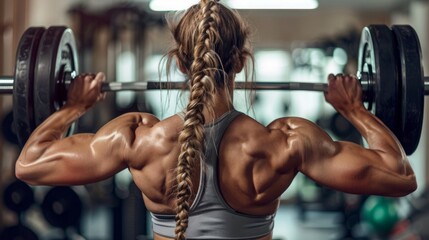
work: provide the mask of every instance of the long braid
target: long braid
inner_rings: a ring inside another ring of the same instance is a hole
[[[204,147],[204,127],[205,119],[203,113],[204,108],[208,106],[213,106],[212,97],[215,92],[215,74],[220,65],[219,59],[214,49],[219,37],[216,21],[217,17],[216,14],[219,10],[215,1],[207,0],[202,0],[200,4],[201,10],[201,20],[196,30],[197,40],[195,44],[193,60],[190,69],[190,98],[186,109],[184,121],[184,127],[179,136],[179,142],[181,145],[181,152],[178,159],[177,174],[177,190],[176,229],[175,231],[177,240],[185,239],[185,234],[188,224],[190,201],[192,194],[192,184],[191,177],[192,167],[203,157]],[[208,108],[209,112],[213,110]]]
[[[247,65],[246,61],[249,57],[253,59],[250,51],[246,46],[249,30],[246,24],[237,13],[229,9],[215,0],[201,0],[200,4],[194,5],[184,12],[170,16],[167,20],[176,44],[174,48],[168,53],[167,66],[167,73],[174,62],[178,64],[179,69],[190,79],[190,91],[189,102],[185,111],[184,126],[179,135],[180,152],[176,169],[176,181],[175,185],[176,201],[176,239],[185,239],[185,233],[188,226],[189,210],[193,195],[192,174],[197,174],[197,167],[201,162],[204,152],[204,128],[205,120],[203,110],[214,118],[214,95],[222,91],[226,93],[225,97],[232,103],[232,97],[229,92],[232,91],[235,74],[241,71]]]

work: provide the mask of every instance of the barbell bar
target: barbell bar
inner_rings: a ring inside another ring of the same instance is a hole
[[[158,81],[146,81],[142,82],[106,82],[102,84],[101,91],[104,92],[133,91],[162,90],[181,90],[186,89],[186,83],[182,82]],[[289,90],[314,91],[321,92],[327,89],[328,85],[324,83],[300,82],[235,82],[235,89],[240,90]],[[14,80],[12,76],[0,76],[0,94],[13,94],[13,84]],[[65,88],[68,89],[69,82],[65,82]],[[362,84],[364,90],[367,84]]]
[[[403,146],[408,155],[412,154],[417,147],[420,137],[422,127],[424,96],[429,94],[429,77],[424,77],[421,62],[421,56],[420,43],[417,35],[412,27],[407,25],[394,25],[390,28],[385,25],[369,25],[363,29],[360,42],[358,58],[357,75],[363,90],[363,99],[367,108],[383,121],[395,134]],[[77,49],[72,30],[63,26],[53,26],[46,29],[42,27],[31,27],[25,31],[19,43],[16,55],[15,76],[0,76],[0,94],[13,94],[14,127],[17,137],[21,145],[25,143],[33,130],[42,122],[65,103],[68,86],[75,76],[79,74]],[[327,83],[294,82],[236,82],[235,89],[275,90],[327,91]],[[187,89],[184,82],[146,81],[142,82],[107,82],[103,84],[102,91],[106,92],[115,91],[137,91],[171,89]],[[73,133],[74,124],[69,130],[69,134]]]
[[[325,92],[329,85],[325,83],[305,82],[261,82],[263,81],[247,82],[237,81],[235,84],[235,89],[240,90],[274,90],[297,91],[306,91]],[[183,82],[155,81],[144,81],[140,82],[106,82],[102,84],[101,92],[137,91],[158,90],[183,90],[185,85]],[[14,80],[12,76],[0,76],[0,94],[13,94],[13,84]],[[429,77],[425,76],[424,79],[424,91],[425,95],[429,95]],[[370,88],[369,83],[360,79],[360,84],[364,93]]]

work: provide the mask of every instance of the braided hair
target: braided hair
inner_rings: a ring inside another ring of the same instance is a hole
[[[194,5],[187,10],[177,23],[168,22],[177,46],[168,53],[168,66],[175,59],[189,79],[190,92],[189,101],[185,109],[184,126],[179,135],[180,152],[176,170],[176,228],[175,232],[177,240],[185,239],[185,233],[188,226],[189,211],[193,188],[191,175],[193,171],[193,167],[197,165],[204,156],[204,129],[205,119],[202,110],[207,110],[209,114],[213,114],[214,103],[213,98],[217,91],[222,90],[229,94],[231,85],[229,81],[233,81],[235,74],[241,71],[246,64],[246,60],[251,54],[246,45],[249,32],[247,27],[237,14],[221,4],[216,0],[201,0],[199,4]],[[232,102],[232,96],[228,101]]]

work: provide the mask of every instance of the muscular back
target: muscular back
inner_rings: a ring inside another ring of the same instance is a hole
[[[298,118],[281,118],[265,127],[245,115],[238,116],[229,126],[220,143],[218,176],[222,195],[230,206],[240,212],[250,214],[263,215],[273,213],[277,207],[278,198],[287,188],[298,171],[319,183],[337,190],[358,194],[375,194],[393,196],[403,196],[415,190],[416,186],[415,176],[398,141],[380,121],[362,107],[348,113],[347,117],[356,127],[369,144],[369,149],[350,142],[333,141],[324,131],[309,121]],[[59,185],[71,185],[91,183],[105,179],[125,168],[129,168],[135,182],[142,192],[148,209],[156,213],[174,213],[175,205],[174,191],[177,160],[179,152],[178,136],[184,122],[176,115],[160,122],[154,115],[139,113],[129,113],[110,121],[95,134],[77,134],[67,138],[61,136],[68,126],[82,114],[80,107],[66,106],[53,114],[34,131],[27,142],[16,163],[16,176],[30,184]],[[193,169],[193,193],[197,193],[200,169],[199,162]],[[225,112],[218,111],[218,116]]]
[[[231,207],[240,212],[255,215],[264,215],[274,213],[278,205],[278,198],[290,184],[298,170],[299,157],[295,140],[297,134],[292,123],[303,121],[298,119],[281,119],[274,122],[269,126],[265,127],[246,115],[240,115],[231,124],[222,138],[219,151],[219,169],[218,173],[220,184],[221,192],[226,201]],[[175,185],[175,169],[179,152],[178,135],[183,125],[183,121],[177,116],[173,116],[161,122],[149,115],[135,113],[138,117],[129,114],[127,118],[132,118],[138,121],[147,121],[135,129],[135,141],[130,147],[127,156],[130,171],[137,185],[142,191],[146,205],[151,212],[174,214],[175,207],[173,189]],[[198,189],[200,169],[198,165],[193,175],[193,192],[195,195]]]

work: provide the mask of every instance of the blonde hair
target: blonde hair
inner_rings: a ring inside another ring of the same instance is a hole
[[[181,70],[185,73],[189,80],[190,93],[189,101],[185,110],[184,126],[179,135],[179,142],[181,146],[176,172],[176,205],[176,239],[185,239],[185,233],[188,226],[189,211],[192,194],[192,180],[191,175],[193,166],[204,157],[204,129],[205,119],[203,113],[204,108],[212,115],[214,107],[213,98],[217,91],[222,90],[229,93],[233,85],[228,81],[233,81],[235,74],[241,71],[246,65],[248,57],[253,58],[247,44],[249,31],[247,26],[237,13],[231,10],[214,0],[201,0],[199,4],[194,5],[184,12],[178,20],[168,22],[175,41],[175,48],[168,52],[167,69],[169,69],[172,61],[176,60]],[[232,102],[232,97],[228,94],[229,101]]]

